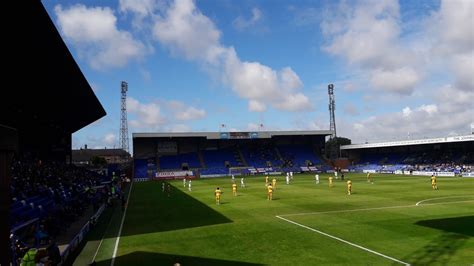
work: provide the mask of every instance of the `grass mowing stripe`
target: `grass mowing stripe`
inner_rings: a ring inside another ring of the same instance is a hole
[[[394,258],[375,251],[361,246],[356,244],[340,238],[326,233],[310,227],[300,224],[288,219],[279,216],[275,216],[278,218],[285,221],[296,225],[301,227],[318,233],[336,240],[363,250],[374,254],[385,258],[399,263],[405,265],[411,265],[407,263]]]
[[[360,211],[379,210],[385,209],[402,208],[406,208],[424,206],[438,205],[442,205],[456,203],[474,202],[474,200],[467,200],[463,201],[453,201],[449,202],[431,203],[420,205],[419,206],[420,201],[414,205],[408,205],[390,206],[380,207],[368,208],[354,209],[342,210],[326,211],[316,212],[300,213],[288,214],[278,215],[281,217],[299,216],[312,215],[320,214],[335,213],[356,212]],[[435,200],[433,199],[427,199],[430,200]],[[452,198],[450,197],[445,197],[448,198]],[[442,199],[440,198],[435,198],[438,199]],[[462,196],[465,197],[467,196]],[[458,198],[460,197],[455,197]]]
[[[280,184],[278,176],[274,202],[266,200],[265,177],[246,177],[247,188],[238,190],[239,197],[232,197],[230,178],[201,179],[193,180],[193,192],[183,188],[181,180],[169,181],[172,187],[171,198],[161,191],[161,182],[155,181],[134,184],[121,234],[114,265],[172,265],[177,261],[184,265],[201,265],[232,266],[247,263],[255,265],[380,265],[401,264],[326,236],[275,218],[275,215],[345,210],[344,212],[290,217],[282,217],[411,264],[418,265],[428,265],[433,261],[441,265],[471,265],[474,257],[471,251],[474,246],[474,232],[471,227],[474,217],[472,202],[462,203],[446,203],[455,201],[474,200],[474,197],[446,199],[424,202],[415,207],[416,202],[427,199],[472,194],[474,180],[440,178],[441,190],[433,191],[427,178],[387,176],[387,180],[381,177],[375,185],[367,183],[365,175],[350,174],[355,189],[353,195],[347,196],[346,183],[336,181],[334,188],[329,188],[324,178],[322,185],[314,185],[314,176],[299,174],[291,185]],[[123,212],[118,210],[96,258],[99,266],[110,266],[113,251]],[[222,205],[215,205],[214,191],[217,186],[225,192]],[[387,207],[390,206],[411,206],[404,208],[398,208],[345,212],[347,210]],[[103,230],[97,235],[94,247],[98,245],[102,235]],[[427,205],[433,203],[442,203],[447,205]],[[93,249],[88,260],[95,254]]]
[[[132,181],[130,186],[129,191],[127,198],[127,203],[125,207],[124,213],[122,217],[121,223],[117,237],[115,244],[114,251],[112,256],[111,263],[110,265],[113,266],[114,265],[117,252],[121,234],[124,222],[125,219],[128,206],[128,204],[132,190],[133,184],[134,182]]]

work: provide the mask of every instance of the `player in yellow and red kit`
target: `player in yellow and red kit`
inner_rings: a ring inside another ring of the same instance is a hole
[[[349,180],[347,182],[347,187],[348,195],[351,195],[352,191],[352,182],[353,181]]]
[[[221,194],[223,193],[218,186],[216,190],[215,189],[215,194],[216,204],[220,205],[218,204],[220,204]]]
[[[268,200],[272,200],[273,188],[271,184],[269,183],[267,187],[267,198]]]
[[[434,190],[438,190],[437,184],[436,182],[436,178],[433,174],[431,177],[431,181],[432,189]]]

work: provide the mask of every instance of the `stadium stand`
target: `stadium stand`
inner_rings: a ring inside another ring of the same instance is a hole
[[[186,169],[193,168],[200,168],[201,166],[197,153],[186,153],[182,154],[174,155],[169,155],[160,157],[160,163],[159,168],[162,169],[179,169],[188,168]]]
[[[9,67],[6,83],[15,84],[14,88],[5,89],[0,101],[0,182],[1,186],[0,197],[1,208],[0,231],[0,265],[16,265],[18,261],[13,258],[13,251],[28,249],[30,242],[22,243],[24,238],[11,232],[29,231],[25,228],[36,228],[31,232],[21,232],[28,236],[36,235],[40,245],[45,242],[45,235],[56,235],[50,224],[62,222],[56,218],[48,219],[53,212],[70,219],[67,208],[82,206],[78,196],[88,183],[84,180],[80,183],[77,175],[85,174],[76,169],[66,169],[63,165],[71,162],[71,134],[104,116],[106,113],[75,61],[40,1],[15,1],[10,3],[9,10],[22,10],[14,16],[23,22],[10,30],[12,34],[7,43],[12,46],[8,49],[10,54],[16,54],[12,61],[5,62]],[[34,163],[41,162],[38,174],[32,161],[27,158],[42,158]],[[36,222],[46,219],[42,227]],[[61,178],[62,186],[56,183]],[[25,173],[23,168],[32,170]]]
[[[102,204],[109,204],[116,198],[123,197],[122,182],[119,178],[112,180],[107,177],[91,171],[71,165],[57,162],[46,162],[36,159],[22,159],[14,159],[12,166],[13,181],[11,187],[11,193],[10,222],[11,234],[10,238],[23,248],[13,249],[13,265],[18,264],[29,248],[46,248],[51,244],[50,240],[55,238],[61,252],[68,248],[68,244],[71,239],[67,238],[68,234],[76,235],[73,224],[78,223],[81,228],[85,220],[90,220],[86,213],[95,213]]]
[[[473,169],[474,161],[474,136],[469,135],[457,137],[449,137],[437,139],[418,140],[369,144],[366,145],[362,144],[349,145],[341,147],[349,154],[354,164],[348,168],[354,172],[365,171],[390,172],[400,171],[447,172],[458,174],[469,172]]]
[[[147,169],[148,171],[147,164],[147,159],[135,159],[134,162],[134,176],[137,178],[146,178],[147,176]]]
[[[243,166],[241,162],[238,162],[235,155],[235,151],[230,149],[224,149],[220,150],[206,150],[202,151],[205,163],[208,169],[209,168],[220,168],[228,166]],[[228,165],[225,164],[228,163]]]
[[[323,164],[321,160],[315,153],[310,146],[290,145],[281,145],[277,147],[279,151],[284,160],[291,161],[293,166],[301,166],[318,165]]]
[[[246,160],[248,166],[252,166],[257,168],[260,167],[266,167],[279,166],[281,165],[281,161],[278,157],[274,146],[270,144],[265,145],[259,145],[245,146],[241,147],[241,150],[245,160]]]
[[[173,171],[186,170],[192,170],[199,176],[223,176],[231,174],[250,174],[270,172],[291,172],[314,171],[325,166],[320,154],[324,147],[325,138],[331,131],[268,131],[266,132],[201,132],[179,133],[133,133],[135,164],[135,178],[154,178],[157,171],[167,172],[172,175]],[[150,167],[150,160],[158,166],[156,168]],[[144,162],[148,160],[148,167]]]

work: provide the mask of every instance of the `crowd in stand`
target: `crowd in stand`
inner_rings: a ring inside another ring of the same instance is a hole
[[[110,204],[113,197],[124,197],[122,192],[120,179],[114,176],[111,180],[100,174],[67,164],[55,162],[46,162],[32,158],[14,158],[11,168],[12,181],[11,186],[11,194],[12,198],[10,212],[11,240],[14,265],[21,261],[21,265],[38,265],[34,263],[42,263],[46,265],[57,265],[61,260],[57,246],[54,240],[61,234],[65,232],[71,224],[84,216],[86,209],[93,207],[95,212],[104,203]]]
[[[417,152],[410,154],[398,154],[378,155],[374,154],[365,156],[359,163],[350,167],[352,170],[364,170],[368,169],[384,171],[394,171],[398,170],[407,171],[443,172],[452,172],[456,174],[469,173],[474,171],[474,152],[468,152],[461,154],[450,151],[434,151],[432,152]]]
[[[468,173],[472,172],[473,169],[474,171],[474,166],[470,165],[462,165],[454,163],[440,163],[438,164],[426,164],[408,165],[402,168],[402,170],[409,171],[423,171],[432,172],[430,171],[439,172],[453,172],[458,174],[463,173]]]

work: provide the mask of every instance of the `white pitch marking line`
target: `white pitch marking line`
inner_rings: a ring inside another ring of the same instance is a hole
[[[95,253],[91,263],[93,263],[94,262],[99,251],[101,246],[106,233],[112,221],[112,220],[111,218],[105,230],[104,229],[104,233],[98,246]]]
[[[326,233],[310,227],[300,224],[288,219],[279,216],[275,216],[278,218],[301,227],[315,232],[347,244],[363,250],[374,254],[385,258],[402,264],[405,265],[411,265],[407,263],[394,258],[375,251],[361,246],[348,241],[332,235]]]
[[[366,208],[356,209],[340,210],[328,211],[316,212],[300,213],[288,214],[278,215],[281,217],[299,216],[310,215],[322,214],[333,213],[357,212],[360,211],[379,210],[384,209],[405,208],[407,208],[421,206],[440,205],[456,203],[473,202],[474,200],[467,200],[465,201],[454,201],[450,202],[432,203],[425,204],[419,205],[410,205],[388,206],[384,207]]]
[[[324,211],[318,212],[300,213],[290,214],[278,215],[282,217],[284,216],[288,217],[289,216],[296,216],[313,215],[318,214],[335,213],[354,212],[361,211],[374,210],[387,209],[396,208],[415,207],[415,205],[402,205],[398,206],[390,206],[380,207],[368,208],[352,209],[342,210]]]
[[[105,235],[105,231],[104,230],[104,235],[101,240],[97,248],[93,258],[91,262],[91,264],[94,262],[98,253],[98,251],[99,251],[103,241]]]
[[[127,200],[123,216],[121,222],[121,223],[117,237],[115,244],[113,255],[111,261],[111,266],[114,266],[115,260],[117,254],[118,248],[119,243],[122,230],[124,222],[126,215],[127,210],[129,203],[129,199],[132,192],[132,187],[134,182],[132,180],[131,184],[127,198]]]
[[[423,200],[416,203],[415,205],[418,206],[423,202],[431,201],[439,199],[457,198],[470,197],[474,196],[472,195],[466,195],[464,196],[456,196],[444,197],[432,198]]]

